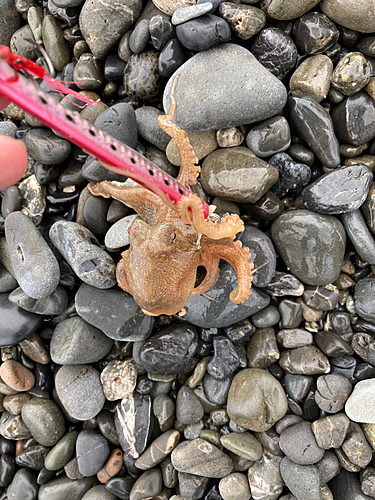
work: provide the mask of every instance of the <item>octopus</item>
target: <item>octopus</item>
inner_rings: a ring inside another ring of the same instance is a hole
[[[123,202],[137,212],[141,219],[135,220],[128,230],[130,247],[121,254],[121,258],[116,268],[116,277],[118,285],[125,291],[132,295],[145,314],[153,316],[176,314],[182,310],[191,296],[198,296],[207,292],[212,288],[218,278],[220,258],[226,261],[234,268],[237,277],[237,286],[230,294],[230,300],[237,304],[244,302],[250,295],[253,265],[248,248],[242,246],[240,240],[234,241],[236,234],[244,230],[244,223],[237,214],[226,214],[220,218],[214,214],[205,219],[200,198],[191,192],[188,196],[182,196],[173,209],[165,204],[159,196],[145,188],[119,185],[109,181],[103,181],[97,184],[89,184],[89,190],[93,195],[108,198],[112,197]],[[177,79],[175,79],[171,89],[171,105],[167,114],[158,116],[158,125],[175,140],[181,159],[181,166],[177,180],[189,189],[197,183],[200,167],[191,145],[183,130],[172,122],[176,107],[175,90]],[[196,286],[198,266],[205,268],[206,273],[202,281]],[[210,206],[210,212],[214,211],[216,207]]]

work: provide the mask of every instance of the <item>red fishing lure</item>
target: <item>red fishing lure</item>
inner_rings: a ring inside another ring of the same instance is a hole
[[[161,169],[151,163],[139,153],[124,144],[120,143],[85,120],[76,112],[66,109],[52,96],[42,91],[36,82],[28,79],[18,71],[23,71],[35,77],[43,78],[54,90],[70,94],[85,102],[95,105],[96,103],[67,88],[52,78],[45,75],[45,70],[32,61],[14,54],[5,46],[0,46],[0,95],[15,104],[64,137],[104,163],[109,170],[125,175],[155,193],[170,207],[175,208],[175,204],[184,196],[188,197],[192,193]],[[209,206],[201,199],[205,218],[209,217]]]

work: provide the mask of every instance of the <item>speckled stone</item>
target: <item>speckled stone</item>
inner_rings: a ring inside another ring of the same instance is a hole
[[[158,95],[162,81],[158,69],[158,63],[159,53],[153,50],[145,51],[140,54],[134,54],[130,57],[124,73],[124,85],[126,93],[131,97],[143,100],[149,100],[154,98]]]
[[[347,28],[364,33],[371,33],[375,31],[375,4],[373,0],[323,0],[320,5],[321,10],[331,19],[336,23]]]
[[[280,464],[282,457],[274,455],[265,448],[262,458],[253,464],[248,470],[248,479],[250,487],[254,500],[260,500],[264,499],[271,500],[277,500],[282,492],[284,485],[280,472]]]
[[[341,58],[334,71],[332,77],[332,87],[347,96],[352,95],[359,91],[369,83],[372,75],[372,65],[361,52],[350,52]]]
[[[246,40],[250,38],[263,29],[266,24],[266,15],[259,9],[250,5],[238,4],[227,2],[220,3],[219,11],[220,15],[226,20],[235,34],[241,39]]]
[[[64,418],[58,406],[52,400],[40,398],[34,398],[28,400],[22,407],[21,415],[23,420],[27,426],[35,440],[43,446],[53,446],[61,439],[65,432],[65,425]]]
[[[87,420],[96,416],[102,408],[105,402],[105,398],[100,381],[99,374],[94,368],[88,365],[67,365],[60,368],[55,379],[56,390],[62,404],[70,416],[78,420]]]
[[[215,130],[260,121],[275,115],[282,110],[286,101],[286,90],[283,84],[263,67],[248,50],[237,45],[229,44],[223,44],[218,47],[198,53],[190,59],[173,74],[168,82],[164,93],[163,104],[166,111],[170,108],[170,90],[175,74],[181,74],[176,92],[177,107],[174,120],[183,130]],[[230,100],[227,96],[232,95],[233,81],[241,82],[237,91]],[[215,87],[215,97],[211,94]],[[191,74],[195,75],[192,81]]]
[[[34,299],[46,298],[55,290],[59,282],[60,276],[60,271],[58,263],[53,253],[42,236],[37,230],[31,220],[26,216],[20,212],[13,212],[7,217],[5,225],[5,231],[9,252],[10,258],[15,276],[19,284],[22,288],[24,292]]]
[[[96,482],[96,476],[81,478],[79,481],[70,479],[64,475],[54,479],[53,479],[42,485],[40,487],[38,494],[38,500],[51,500],[52,497],[55,500],[60,500],[71,499],[75,497],[81,498]]]
[[[102,372],[101,375],[101,380],[104,394],[107,400],[113,401],[127,397],[134,391],[137,379],[137,371],[133,364],[129,361],[114,360],[109,362]]]
[[[185,7],[182,7],[178,9],[173,13],[171,21],[174,26],[178,25],[197,17],[201,16],[212,11],[213,9],[213,4],[209,2],[206,2],[202,4],[193,5]]]
[[[271,18],[283,21],[294,19],[301,16],[314,7],[319,3],[319,0],[270,0],[263,3],[262,7],[265,11]]]
[[[296,498],[299,500],[323,500],[320,485],[320,478],[318,469],[313,465],[300,465],[295,463],[287,457],[282,459],[280,466],[280,472],[283,480],[289,490],[296,494]]]
[[[34,386],[35,382],[35,378],[32,372],[27,368],[17,361],[9,359],[2,363],[0,367],[0,376],[3,381],[12,389],[19,392],[28,391]]]
[[[76,453],[79,472],[85,477],[89,477],[97,474],[109,456],[110,450],[108,442],[102,434],[94,430],[83,430],[78,435],[76,443]]]
[[[344,256],[346,238],[344,229],[340,222],[333,216],[317,214],[307,210],[296,210],[280,215],[273,224],[271,230],[272,239],[283,260],[292,273],[304,283],[312,285],[321,285],[332,283],[339,276]],[[290,234],[290,226],[299,229]]]
[[[10,41],[13,34],[21,27],[22,23],[22,18],[20,14],[17,10],[13,1],[14,0],[2,0],[2,15],[0,19],[0,44],[4,45],[9,46]]]
[[[328,56],[321,54],[309,57],[303,61],[301,63],[291,76],[290,83],[291,94],[297,96],[306,95],[311,97],[320,103],[327,96],[330,89],[331,81],[333,70],[333,64],[331,60]]]
[[[228,394],[227,411],[231,419],[237,424],[245,428],[258,432],[266,431],[285,415],[287,408],[287,403],[285,394],[279,382],[270,374],[264,370],[256,368],[250,368],[241,371],[234,377]]]
[[[85,2],[81,12],[79,22],[82,33],[94,56],[101,58],[106,55],[123,34],[128,31],[136,19],[140,16],[142,9],[142,0],[127,0],[120,5],[117,5],[116,0],[107,0],[103,2],[100,0]]]
[[[221,479],[219,485],[219,490],[223,500],[250,500],[251,494],[248,481],[246,475],[238,472],[230,473],[227,477]]]

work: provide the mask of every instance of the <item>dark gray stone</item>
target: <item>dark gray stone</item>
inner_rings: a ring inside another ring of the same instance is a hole
[[[68,295],[66,291],[63,287],[58,286],[48,297],[37,299],[29,297],[21,288],[18,288],[9,295],[9,300],[25,310],[36,314],[47,315],[55,315],[62,314],[68,306]]]
[[[58,164],[67,159],[71,151],[71,146],[68,140],[56,136],[51,130],[44,128],[33,128],[28,131],[25,137],[25,141],[28,152],[35,160],[46,165],[53,165]]]
[[[240,239],[244,247],[248,247],[254,264],[254,268],[260,268],[253,276],[253,286],[265,287],[269,284],[275,273],[276,267],[276,253],[271,239],[262,231],[249,225],[245,225],[245,230]]]
[[[2,45],[9,46],[12,35],[22,26],[22,18],[20,14],[16,9],[15,4],[13,0],[2,0],[1,4],[0,17],[0,44]]]
[[[294,463],[287,457],[286,457],[281,460],[280,467],[280,473],[286,485],[289,489],[295,495],[298,500],[321,500],[323,499],[320,487],[320,478],[318,469],[314,466],[301,465]]]
[[[268,157],[279,152],[285,151],[290,146],[291,138],[290,129],[287,121],[284,117],[278,116],[269,119],[253,127],[246,137],[246,144],[259,158]]]
[[[78,435],[76,443],[76,452],[79,472],[85,477],[89,477],[97,474],[104,464],[109,456],[110,450],[108,442],[102,434],[93,430],[83,430]]]
[[[158,117],[163,113],[155,107],[149,106],[144,106],[139,108],[135,112],[139,134],[142,138],[146,140],[161,150],[165,152],[167,146],[171,139],[171,138],[167,133],[162,130],[158,124]]]
[[[40,444],[44,446],[53,446],[61,439],[65,432],[65,421],[60,409],[52,400],[41,398],[32,398],[25,402],[25,403],[22,407],[21,415],[24,422],[35,440]]]
[[[223,19],[217,16],[211,14],[208,14],[192,19],[176,26],[176,34],[177,38],[183,46],[190,50],[199,51],[204,51],[216,47],[220,43],[224,43],[229,41],[231,37],[231,30],[229,24]]]
[[[147,19],[142,19],[136,26],[132,32],[129,39],[129,47],[132,52],[138,54],[142,53],[146,48],[150,40],[150,34],[149,29],[150,21]]]
[[[80,498],[95,484],[97,480],[96,476],[84,478],[77,480],[72,480],[65,476],[61,476],[42,485],[41,486],[38,493],[38,500],[51,500],[52,498],[55,500],[70,500],[74,498]]]
[[[9,486],[7,492],[7,499],[12,500],[36,500],[38,493],[38,487],[35,473],[29,470],[22,468],[16,472],[12,482]]]
[[[311,428],[311,424],[308,422],[302,422],[287,428],[286,430],[281,433],[279,444],[281,449],[293,463],[301,465],[311,465],[317,463],[324,456],[324,450],[318,446]]]
[[[112,106],[99,115],[94,124],[95,127],[121,142],[134,149],[137,146],[138,138],[136,116],[134,110],[130,104],[126,103],[119,103]]]
[[[338,375],[331,374],[327,375],[323,375],[317,379],[317,387],[315,395],[315,401],[322,410],[329,413],[336,413],[342,409],[352,390],[352,384],[344,376]]]
[[[375,240],[367,226],[364,217],[359,209],[349,213],[345,213],[340,216],[340,219],[345,229],[347,234],[359,256],[365,261],[372,265],[375,264]]]
[[[342,468],[340,473],[330,481],[329,486],[334,497],[341,500],[371,500],[371,497],[362,493],[358,476]]]
[[[200,421],[204,415],[204,411],[202,406],[198,398],[192,391],[188,386],[182,386],[178,393],[176,401],[176,417],[178,421],[182,424],[188,425],[196,423]]]

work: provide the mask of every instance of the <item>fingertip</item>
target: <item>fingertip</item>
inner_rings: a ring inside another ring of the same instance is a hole
[[[0,136],[0,189],[4,189],[14,184],[21,179],[26,170],[28,162],[27,151],[24,143],[16,139],[6,136]]]

